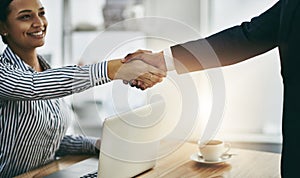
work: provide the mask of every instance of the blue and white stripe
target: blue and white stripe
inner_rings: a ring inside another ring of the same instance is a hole
[[[69,154],[95,153],[95,140],[81,136],[65,136],[66,131],[71,110],[64,101],[62,97],[66,96],[86,90],[94,86],[104,84],[110,81],[107,75],[107,62],[103,62],[82,67],[78,66],[68,66],[54,69],[46,68],[44,72],[36,72],[29,66],[25,63],[7,47],[0,59],[0,177],[12,177],[28,171],[45,164],[53,160],[56,153],[60,155]],[[47,64],[41,58],[41,64]]]

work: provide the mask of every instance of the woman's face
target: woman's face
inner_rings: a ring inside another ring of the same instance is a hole
[[[9,6],[10,12],[9,12],[7,20],[4,24],[4,29],[6,30],[7,34],[6,38],[9,46],[14,49],[21,49],[19,50],[31,49],[42,46],[44,45],[45,41],[46,30],[48,23],[45,16],[45,10],[40,1],[38,0],[13,0]]]

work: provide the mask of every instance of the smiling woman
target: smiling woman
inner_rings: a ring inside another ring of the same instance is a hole
[[[54,160],[56,156],[60,156],[68,154],[96,154],[99,150],[101,141],[97,138],[92,138],[83,136],[65,135],[68,125],[68,121],[72,114],[70,108],[66,103],[62,97],[84,91],[93,87],[104,84],[117,79],[129,81],[139,79],[144,85],[142,89],[148,88],[161,81],[166,72],[160,70],[140,61],[123,64],[120,59],[105,61],[83,66],[67,66],[55,69],[51,69],[49,64],[41,56],[37,54],[37,48],[44,45],[47,28],[48,23],[45,16],[45,9],[39,0],[0,0],[0,31],[3,41],[7,46],[0,58],[0,177],[12,177],[28,171],[46,164]]]
[[[44,45],[46,32],[47,27],[48,23],[45,16],[45,10],[41,3],[37,1],[13,1],[10,5],[10,9],[9,14],[7,17],[6,23],[2,23],[1,26],[3,41],[8,44],[11,49],[22,59],[28,64],[33,67],[36,71],[40,72],[43,70],[39,64],[38,59],[36,52],[36,48]]]

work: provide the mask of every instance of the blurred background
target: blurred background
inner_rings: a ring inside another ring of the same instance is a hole
[[[238,25],[244,21],[248,21],[253,17],[259,15],[274,4],[277,0],[255,0],[249,1],[237,0],[109,0],[41,0],[46,9],[46,13],[49,23],[46,45],[38,50],[54,67],[73,64],[97,62],[106,59],[122,58],[129,52],[133,52],[138,49],[150,49],[154,51],[160,51],[172,45],[204,37],[234,25]],[[225,83],[226,103],[221,125],[216,136],[240,146],[257,149],[265,149],[269,151],[280,152],[281,146],[282,86],[277,48],[267,53],[242,63],[222,68]],[[101,125],[105,118],[116,113],[115,105],[118,101],[112,91],[125,91],[131,109],[148,103],[150,98],[157,94],[161,95],[167,103],[180,103],[180,93],[172,81],[167,79],[167,82],[163,82],[149,91],[140,91],[136,89],[132,89],[124,85],[108,84],[68,98],[71,106],[74,111],[74,120],[69,132],[81,133],[92,136],[101,136]],[[211,111],[211,90],[207,73],[202,71],[189,74],[194,82],[198,93],[199,109],[196,126],[188,138],[192,140],[197,140],[204,128]],[[127,107],[119,105],[118,109],[126,111]],[[170,76],[177,78],[176,73],[171,72]],[[1,43],[0,48],[6,47]]]

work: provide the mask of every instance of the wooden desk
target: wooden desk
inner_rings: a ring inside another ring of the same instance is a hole
[[[186,143],[176,151],[166,157],[158,160],[157,165],[151,170],[137,177],[142,178],[158,178],[156,177],[170,178],[185,177],[183,178],[198,177],[202,178],[217,177],[240,178],[276,178],[280,177],[280,154],[240,149],[232,149],[230,152],[238,155],[233,157],[225,163],[217,164],[203,164],[190,160],[190,155],[197,152],[197,145],[192,143]],[[75,163],[88,158],[87,156],[74,156],[72,157],[68,156],[40,168],[24,174],[17,178],[32,177],[42,177],[63,169]]]
[[[190,155],[198,151],[197,144],[185,143],[181,148],[173,153],[167,157],[158,161],[156,167],[152,170],[140,176],[140,177],[145,178],[153,178],[157,177],[172,178],[182,177],[189,178],[193,177],[206,178],[214,177],[243,178],[276,178],[280,177],[280,159],[281,155],[279,154],[241,149],[232,149],[230,152],[238,155],[232,157],[228,162],[220,164],[203,164],[190,160]]]

